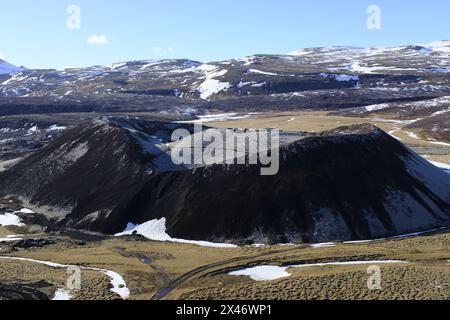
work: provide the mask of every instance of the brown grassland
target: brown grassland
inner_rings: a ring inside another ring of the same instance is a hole
[[[116,238],[82,245],[69,245],[72,239],[59,236],[57,243],[46,247],[23,250],[11,250],[7,244],[1,244],[0,256],[23,257],[72,265],[88,266],[112,270],[122,275],[131,293],[130,299],[149,299],[162,288],[172,288],[161,298],[168,299],[445,299],[450,299],[450,233],[445,232],[438,234],[414,238],[377,241],[357,244],[338,244],[334,247],[314,248],[307,245],[255,247],[249,246],[225,249],[204,247],[192,245]],[[382,290],[372,291],[367,289],[367,265],[331,266],[289,269],[290,277],[278,280],[258,282],[246,277],[229,276],[228,272],[249,266],[266,265],[286,265],[344,261],[387,260],[390,259],[406,261],[410,264],[382,264]],[[31,262],[0,259],[0,283],[22,283],[45,280],[60,288],[64,287],[67,275],[64,269],[57,269]],[[119,297],[109,291],[109,279],[104,274],[93,271],[82,271],[82,290],[74,293],[73,299],[113,299]],[[184,277],[181,282],[174,281],[180,277]],[[5,233],[5,227],[0,231]]]

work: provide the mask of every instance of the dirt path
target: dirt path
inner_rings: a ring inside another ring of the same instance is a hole
[[[270,256],[276,254],[284,253],[294,251],[300,249],[297,247],[295,248],[286,249],[282,250],[276,250],[268,252],[261,254],[250,256],[245,256],[237,257],[202,266],[198,268],[192,270],[182,275],[176,279],[167,287],[161,289],[152,296],[151,300],[160,300],[166,297],[177,288],[189,280],[190,280],[203,273],[207,272],[208,270],[217,268],[233,263]]]

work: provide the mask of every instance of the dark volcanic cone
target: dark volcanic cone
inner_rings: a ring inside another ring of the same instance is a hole
[[[92,121],[64,134],[50,144],[0,175],[2,193],[20,196],[35,205],[36,211],[57,218],[59,225],[108,233],[122,232],[129,222],[139,224],[155,219],[166,218],[167,233],[172,237],[196,240],[251,242],[313,242],[366,239],[390,236],[450,225],[450,176],[425,160],[379,129],[369,125],[363,125],[341,128],[318,135],[299,135],[298,140],[284,144],[281,149],[280,172],[274,176],[261,176],[259,166],[232,165],[216,165],[192,169],[175,166],[171,163],[167,145],[172,130],[180,126],[174,124],[122,119]]]
[[[363,239],[390,236],[450,225],[450,176],[426,161],[384,132],[374,127],[368,125],[343,128],[300,140],[282,148],[280,170],[276,176],[260,176],[258,166],[230,166],[218,165],[185,172],[175,172],[158,174],[148,182],[130,203],[126,211],[134,214],[132,221],[137,223],[165,217],[167,221],[167,233],[176,238],[219,241],[225,240],[267,242],[314,242]]]

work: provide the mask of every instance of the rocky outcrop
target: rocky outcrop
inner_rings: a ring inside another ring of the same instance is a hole
[[[22,283],[0,283],[0,301],[3,300],[15,301],[20,300],[32,301],[33,300],[50,300],[48,293],[54,289],[52,285],[44,281],[40,282],[26,284]]]

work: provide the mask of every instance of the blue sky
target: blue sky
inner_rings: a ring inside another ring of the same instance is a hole
[[[104,0],[1,0],[0,55],[13,64],[36,68],[61,68],[71,66],[86,66],[138,59],[189,58],[206,62],[261,53],[285,53],[304,47],[342,45],[365,46],[393,46],[401,44],[428,43],[437,40],[450,39],[450,21],[448,17],[450,2],[445,0],[308,0],[130,0],[124,1]],[[369,30],[366,26],[368,5],[376,4],[381,8],[382,30]],[[81,10],[81,30],[68,30],[66,21],[69,16],[66,11],[69,5],[78,5]],[[90,44],[86,41],[93,35],[106,36],[107,44]]]

